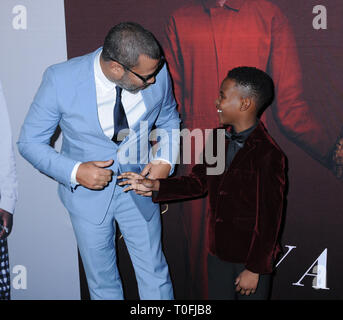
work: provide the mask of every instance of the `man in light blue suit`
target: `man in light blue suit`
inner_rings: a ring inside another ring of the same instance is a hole
[[[171,174],[178,156],[179,144],[179,116],[177,112],[170,79],[159,45],[151,33],[136,23],[121,23],[110,30],[102,47],[92,53],[49,67],[44,74],[42,82],[28,113],[22,128],[18,143],[19,152],[37,169],[59,182],[58,193],[69,213],[86,273],[91,299],[123,299],[122,286],[116,263],[115,236],[115,221],[117,221],[133,263],[141,299],[173,299],[173,292],[167,264],[161,248],[161,226],[159,206],[151,201],[150,197],[124,192],[122,187],[117,184],[117,175],[121,172],[130,171],[139,172],[152,178],[164,178]],[[61,152],[56,152],[50,145],[50,139],[59,124],[63,137]],[[159,139],[152,152],[149,140],[153,127],[159,130],[154,133]]]

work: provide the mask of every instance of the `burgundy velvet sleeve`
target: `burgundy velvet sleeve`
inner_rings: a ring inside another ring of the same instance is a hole
[[[282,220],[285,184],[285,158],[283,154],[277,150],[273,150],[263,158],[262,167],[258,173],[257,210],[255,226],[247,258],[246,267],[250,271],[261,274],[270,273],[273,271],[273,264],[277,254],[280,250],[278,241],[280,225]]]
[[[193,167],[190,175],[188,176],[175,177],[175,178],[160,179],[160,188],[158,193],[154,192],[152,198],[153,202],[167,201],[184,199],[197,197],[201,196],[205,194],[207,190],[206,167],[202,164],[198,164]]]

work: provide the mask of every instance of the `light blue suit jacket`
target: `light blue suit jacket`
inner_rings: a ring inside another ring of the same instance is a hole
[[[114,164],[110,167],[115,173],[127,171],[140,172],[148,162],[152,160],[150,144],[146,141],[154,125],[163,131],[160,138],[160,150],[154,157],[161,157],[161,153],[174,165],[178,156],[179,144],[178,130],[180,121],[172,91],[170,78],[166,66],[157,75],[155,84],[151,85],[141,92],[147,110],[136,123],[132,129],[131,134],[118,146],[105,136],[99,122],[98,116],[94,75],[94,58],[101,48],[92,53],[51,66],[44,73],[42,82],[27,115],[22,127],[18,143],[19,153],[37,169],[59,182],[58,194],[70,214],[78,215],[96,224],[101,223],[107,211],[112,198],[117,176],[113,176],[112,182],[102,190],[90,190],[80,185],[75,188],[71,183],[71,172],[77,162],[114,160]],[[133,200],[144,217],[148,221],[159,206],[152,202],[150,197],[142,197],[130,191]],[[61,150],[59,153],[50,146],[50,140],[58,124],[61,128],[63,139]]]

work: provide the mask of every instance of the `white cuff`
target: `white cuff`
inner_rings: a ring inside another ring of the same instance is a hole
[[[170,165],[171,168],[169,172],[169,176],[172,172],[173,166],[170,161],[162,158],[155,158],[151,161],[153,164],[153,161],[161,161],[166,163]]]
[[[14,213],[15,207],[15,206],[17,199],[13,197],[3,196],[1,196],[0,203],[0,209],[4,210],[12,214]]]
[[[71,180],[70,178],[71,184],[76,185],[78,185],[79,184],[76,179],[76,177],[77,171],[81,163],[82,165],[82,162],[81,162],[77,162],[74,167],[71,174]]]

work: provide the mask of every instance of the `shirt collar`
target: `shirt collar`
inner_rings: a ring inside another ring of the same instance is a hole
[[[237,134],[233,126],[229,127],[230,129],[230,133],[232,134],[236,134],[234,135],[239,136],[240,140],[242,140],[242,142],[246,142],[245,141],[249,136],[255,129],[258,125],[259,124],[259,120],[257,120],[255,124],[249,128]],[[226,131],[226,137],[229,138],[229,136]]]
[[[224,7],[235,11],[239,11],[242,5],[245,0],[226,0]],[[201,0],[203,3],[204,7],[208,10],[215,7],[219,7],[219,0]]]
[[[116,85],[116,84],[108,79],[104,74],[101,68],[100,61],[100,56],[102,52],[102,50],[100,50],[95,57],[94,64],[94,74],[96,78],[100,81],[101,85],[109,89],[114,89]]]

